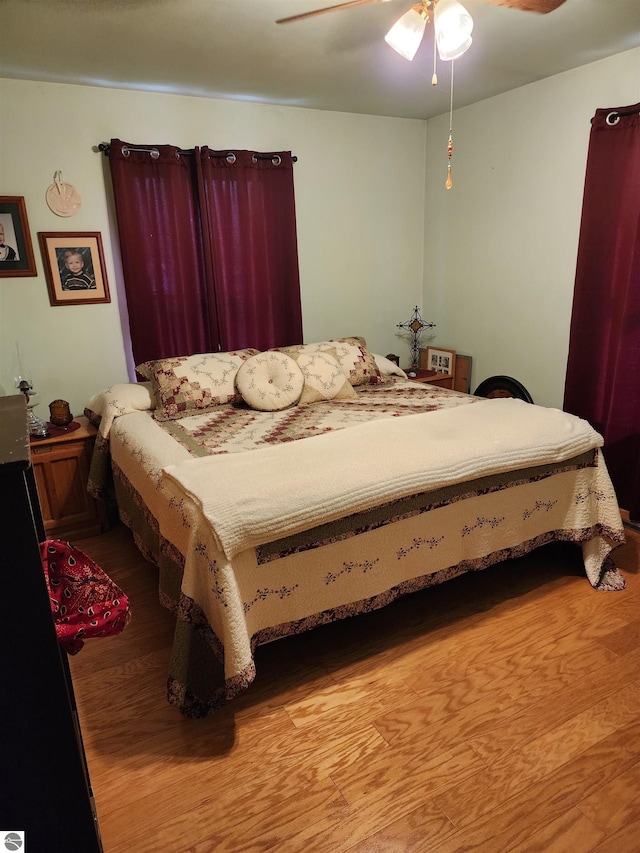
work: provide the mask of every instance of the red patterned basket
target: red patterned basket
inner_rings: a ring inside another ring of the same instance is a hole
[[[68,542],[60,540],[45,540],[40,546],[45,578],[49,594],[56,633],[61,647],[70,654],[75,654],[83,647],[85,639],[116,635],[124,629],[130,617],[129,601],[127,596],[102,569],[84,553]]]

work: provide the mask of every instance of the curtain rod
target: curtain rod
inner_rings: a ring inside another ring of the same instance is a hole
[[[155,159],[160,156],[157,148],[134,148],[125,147],[122,152],[134,152],[149,153]],[[277,155],[267,153],[263,154],[255,153],[253,156],[255,160],[273,160]],[[97,145],[97,149],[107,155],[109,154],[110,144],[104,142]],[[216,157],[235,157],[231,151],[221,153],[215,153],[210,156]],[[178,154],[186,154],[193,153],[193,149],[186,149],[184,150],[178,149]],[[292,162],[297,162],[298,156],[292,155]]]
[[[630,110],[617,111],[612,114],[619,117],[624,117],[632,115],[640,114],[640,108],[628,109]]]
[[[633,108],[633,109],[614,111],[610,112],[606,117],[606,121],[609,125],[613,125],[617,123],[620,118],[640,114],[640,108]],[[589,120],[592,124],[593,118]]]

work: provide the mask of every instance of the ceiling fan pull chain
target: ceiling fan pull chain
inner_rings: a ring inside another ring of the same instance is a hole
[[[437,43],[435,33],[435,28],[433,28],[434,33],[433,46],[433,65],[432,86],[437,86],[438,81],[437,76]]]
[[[453,102],[454,59],[451,62],[451,81],[450,104],[450,130],[447,148],[448,159],[447,170],[447,176],[445,184],[445,188],[448,190],[452,188],[453,184],[451,170],[451,160],[453,151],[452,128]]]

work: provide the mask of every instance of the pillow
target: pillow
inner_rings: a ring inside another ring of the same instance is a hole
[[[290,357],[296,361],[301,370],[304,377],[304,387],[298,405],[304,405],[324,400],[357,399],[358,395],[351,385],[338,359],[335,348],[320,351],[291,353]]]
[[[241,350],[219,353],[209,353],[163,359],[147,362],[136,367],[137,372],[151,380],[156,399],[157,407],[153,415],[159,420],[171,420],[209,411],[222,404],[239,400],[235,386],[236,374],[241,364],[260,351],[250,348]]]
[[[304,387],[304,379],[302,371],[293,358],[283,353],[275,351],[269,351],[256,354],[245,361],[237,371],[236,382],[237,388],[245,402],[252,408],[262,411],[278,411],[294,405],[298,402]]]
[[[392,376],[398,376],[405,379],[408,379],[406,372],[395,363],[386,357],[378,354],[373,354],[374,359],[383,379]]]
[[[156,405],[151,382],[116,384],[91,397],[84,410],[85,414],[92,423],[99,424],[99,430],[101,435],[106,438],[115,418],[138,411],[148,411],[153,409]]]
[[[279,348],[279,351],[284,352],[290,355],[301,352],[308,353],[336,349],[337,357],[351,385],[356,386],[363,384],[378,384],[384,381],[377,366],[373,355],[367,351],[365,338],[360,337],[347,337],[315,343]]]

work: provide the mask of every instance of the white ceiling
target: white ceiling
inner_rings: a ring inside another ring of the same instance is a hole
[[[449,111],[449,64],[439,63],[439,86],[432,88],[433,52],[430,26],[414,62],[407,62],[384,43],[384,35],[396,19],[411,6],[411,0],[392,0],[344,10],[285,25],[276,25],[274,20],[332,4],[331,0],[0,0],[0,77],[122,87],[342,111],[424,119]],[[486,4],[481,0],[462,0],[474,19],[474,45],[455,64],[455,104],[457,108],[640,45],[640,0],[572,0],[545,16]]]

